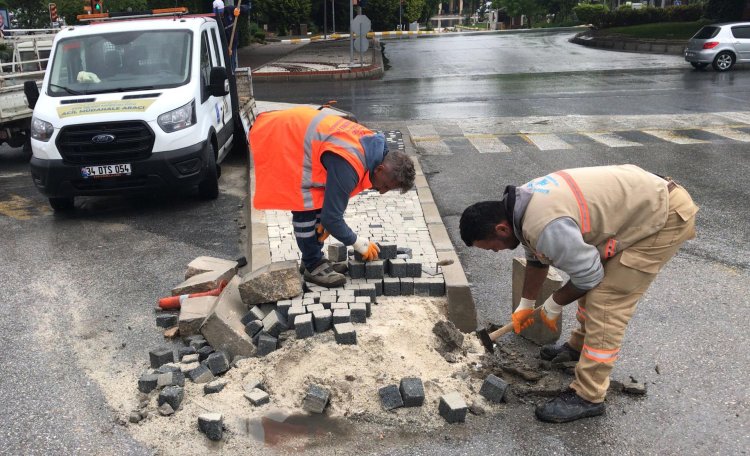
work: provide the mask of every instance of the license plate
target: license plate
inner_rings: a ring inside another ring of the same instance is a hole
[[[108,177],[126,175],[131,175],[131,164],[116,164],[113,165],[85,166],[81,168],[81,173],[83,178],[95,177],[93,178],[102,177]]]

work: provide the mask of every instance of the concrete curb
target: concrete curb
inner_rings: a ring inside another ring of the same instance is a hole
[[[676,55],[682,55],[686,45],[685,41],[679,40],[647,40],[629,39],[624,37],[614,36],[595,36],[589,31],[576,34],[569,42],[585,46],[618,51],[661,54]]]

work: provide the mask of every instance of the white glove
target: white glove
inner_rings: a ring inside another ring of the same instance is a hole
[[[514,313],[522,310],[534,309],[535,304],[536,300],[529,299],[525,298],[521,298],[519,304],[515,310]]]
[[[366,254],[368,250],[370,244],[369,240],[360,236],[358,236],[353,245],[352,244],[353,249],[362,255]]]
[[[558,331],[557,321],[560,314],[562,310],[563,306],[557,304],[551,295],[544,303],[542,307],[542,311],[540,315],[542,321],[551,331],[556,332]]]
[[[373,243],[368,240],[358,236],[353,246],[354,250],[361,254],[363,261],[372,261],[377,259],[380,249],[377,244]]]

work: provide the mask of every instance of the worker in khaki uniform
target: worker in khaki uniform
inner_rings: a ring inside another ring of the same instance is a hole
[[[544,360],[577,361],[572,389],[536,409],[537,419],[550,422],[565,422],[602,414],[611,371],[620,349],[625,330],[638,302],[658,273],[685,241],[695,237],[695,215],[698,210],[687,191],[669,178],[663,178],[633,165],[619,165],[562,170],[534,180],[520,187],[508,186],[501,200],[475,203],[463,212],[460,222],[461,237],[467,245],[494,251],[514,249],[521,243],[526,251],[527,262],[521,302],[512,315],[514,329],[517,333],[531,325],[536,315],[552,330],[556,331],[562,308],[578,300],[577,316],[580,326],[562,346],[543,346],[541,356]],[[534,314],[534,304],[548,271],[551,264],[569,275],[570,280],[547,299],[538,314]]]

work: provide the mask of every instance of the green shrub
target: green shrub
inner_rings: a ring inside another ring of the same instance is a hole
[[[592,24],[599,27],[601,25],[608,10],[607,6],[602,4],[579,4],[572,9],[578,19],[583,23],[588,24]]]
[[[257,30],[253,35],[254,41],[261,43],[264,43],[266,38],[266,33],[262,30]]]
[[[648,7],[638,9],[634,9],[629,6],[622,6],[614,11],[608,12],[602,16],[600,24],[603,27],[616,27],[638,25],[653,23],[672,22],[693,22],[699,20],[703,12],[703,8],[699,5],[688,5],[684,6],[676,6],[664,8]]]
[[[693,22],[699,20],[703,14],[703,9],[702,5],[695,4],[691,5],[674,6],[666,8],[669,22]]]

